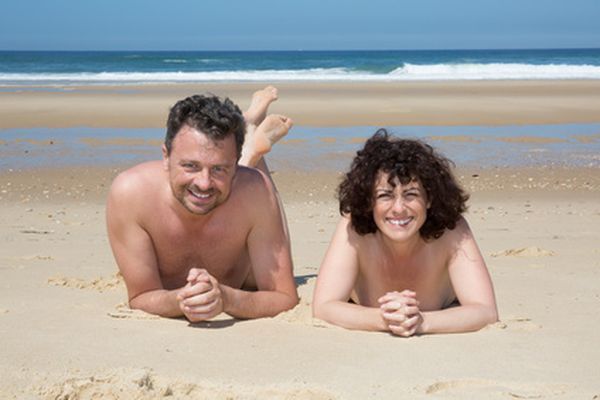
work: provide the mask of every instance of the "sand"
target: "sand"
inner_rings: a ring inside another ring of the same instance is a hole
[[[600,122],[600,81],[489,81],[445,82],[321,83],[275,83],[285,101],[275,103],[271,108],[272,112],[288,114],[298,125],[330,126],[375,125],[481,125],[575,123]],[[265,85],[261,83],[215,84],[196,84],[148,85],[109,87],[104,86],[59,88],[17,89],[13,91],[0,91],[0,128],[89,126],[96,127],[164,127],[169,106],[179,99],[191,94],[209,92],[230,97],[243,108],[247,106],[252,92]]]
[[[295,274],[301,301],[295,309],[270,319],[239,321],[224,315],[211,322],[191,324],[182,319],[164,319],[126,308],[126,292],[107,243],[104,221],[104,201],[110,181],[124,166],[89,166],[0,171],[0,398],[84,399],[99,398],[334,399],[399,398],[422,399],[590,399],[600,398],[597,364],[600,360],[598,308],[600,304],[599,274],[600,270],[600,176],[598,168],[553,167],[457,169],[456,173],[472,196],[467,216],[487,262],[495,286],[501,321],[477,333],[397,338],[384,333],[356,332],[333,327],[310,317],[310,301],[318,268],[338,217],[334,194],[339,172],[279,170],[273,175],[284,201],[292,237]],[[380,105],[398,97],[396,106],[414,109],[388,123],[443,124],[597,122],[600,97],[596,82],[514,82],[507,85],[492,83],[466,83],[461,95],[460,84],[377,85],[353,87],[341,85],[283,85],[276,111],[285,112],[302,103],[295,119],[307,124],[338,126],[373,123],[373,115],[386,119]],[[164,86],[122,92],[122,88],[85,88],[72,92],[44,92],[0,93],[0,128],[42,126],[160,126],[159,109],[165,110],[185,88]],[[215,93],[228,92],[237,99],[254,85],[210,86]],[[455,96],[464,109],[455,116],[448,112]],[[364,109],[362,114],[336,109],[335,104],[349,105],[352,110]],[[149,106],[144,119],[139,102]],[[322,110],[326,98],[335,103]],[[307,96],[314,89],[320,96]]]

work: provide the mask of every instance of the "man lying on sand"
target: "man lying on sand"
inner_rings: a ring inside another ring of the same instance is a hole
[[[278,115],[266,115],[269,104],[278,98],[276,88],[268,87],[254,94],[249,109],[242,115],[238,107],[228,99],[223,100],[215,96],[192,96],[175,103],[169,114],[162,161],[147,162],[122,172],[112,183],[106,209],[109,240],[117,263],[126,283],[130,307],[166,317],[184,316],[192,322],[207,320],[223,312],[238,318],[252,318],[273,316],[294,306],[298,301],[293,275],[287,226],[276,192],[263,158],[277,140],[286,135],[292,125],[291,119]]]
[[[388,331],[395,335],[408,336],[416,334],[473,331],[496,321],[498,317],[493,287],[484,261],[468,225],[461,215],[465,210],[467,197],[451,174],[450,161],[435,153],[431,147],[419,141],[396,139],[380,129],[365,145],[364,149],[358,152],[348,173],[338,189],[342,216],[320,269],[314,295],[313,312],[316,317],[340,326],[352,329]]]

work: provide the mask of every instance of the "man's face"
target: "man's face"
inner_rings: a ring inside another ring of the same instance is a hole
[[[229,196],[237,165],[237,152],[234,136],[230,135],[220,141],[213,141],[204,134],[191,127],[184,125],[173,140],[170,155],[166,155],[166,150],[163,146],[164,167],[168,172],[171,189],[174,196],[189,212],[198,215],[205,215],[221,204],[225,202]]]

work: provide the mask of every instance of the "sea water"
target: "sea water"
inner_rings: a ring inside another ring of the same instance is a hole
[[[555,125],[483,126],[389,126],[384,128],[396,136],[421,139],[429,143],[461,167],[499,167],[550,166],[600,167],[600,124],[559,124]],[[73,127],[75,128],[29,128],[0,130],[0,170],[87,165],[124,166],[162,158],[161,147],[165,132],[163,128],[141,129]],[[380,126],[326,127],[294,126],[290,133],[276,145],[268,156],[270,167],[274,169],[343,171],[347,169],[355,153]]]
[[[113,51],[0,51],[0,89],[21,85],[40,86],[63,86],[82,84],[133,84],[179,82],[232,82],[333,81],[372,81],[469,80],[529,79],[600,79],[600,49],[533,49],[529,50],[472,50],[374,51]]]

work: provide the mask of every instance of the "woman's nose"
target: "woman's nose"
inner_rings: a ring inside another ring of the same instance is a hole
[[[393,206],[392,204],[393,211],[397,212],[401,212],[404,211],[405,207],[405,203],[403,198],[400,196],[398,196],[398,197],[394,199]]]

